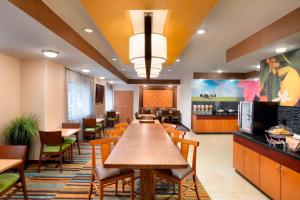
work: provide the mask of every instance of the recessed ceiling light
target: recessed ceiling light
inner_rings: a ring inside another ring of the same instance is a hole
[[[93,29],[89,28],[84,28],[84,31],[88,33],[93,33],[94,32]]]
[[[179,58],[174,61],[179,62],[181,61],[181,60]]]
[[[166,71],[171,72],[173,71],[170,69]]]
[[[168,87],[174,87],[172,85],[168,85]]]
[[[112,58],[113,61],[117,61],[117,58]]]
[[[114,81],[111,81],[108,83],[113,84],[114,84]]]
[[[51,58],[57,57],[59,53],[55,51],[49,50],[42,50],[42,52],[44,55],[45,56]]]
[[[279,47],[281,48],[277,48],[275,49],[276,53],[282,53],[286,52],[286,47]]]
[[[259,69],[260,69],[260,65],[257,65],[256,68]]]
[[[91,70],[87,68],[84,68],[80,70],[85,73],[89,73],[90,71]]]
[[[197,34],[201,35],[206,33],[206,30],[202,29],[199,29],[197,32]]]
[[[222,71],[221,70],[217,70],[217,73],[222,73]]]
[[[105,80],[105,77],[99,77],[99,79],[104,80]]]

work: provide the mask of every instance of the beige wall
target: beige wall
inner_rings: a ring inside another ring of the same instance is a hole
[[[2,133],[4,127],[13,119],[20,115],[20,60],[0,53],[0,145],[4,143],[4,136]]]

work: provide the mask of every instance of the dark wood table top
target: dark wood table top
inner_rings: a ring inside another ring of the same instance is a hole
[[[116,168],[148,169],[159,169],[182,168],[186,168],[188,164],[184,159],[181,154],[179,150],[168,135],[161,124],[145,124],[131,123],[124,133],[117,144],[114,148],[104,164],[105,167]]]

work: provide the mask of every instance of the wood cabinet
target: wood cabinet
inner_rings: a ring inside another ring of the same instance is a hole
[[[244,151],[244,147],[241,145],[235,142],[233,144],[233,167],[239,172],[244,175],[245,173]]]
[[[244,170],[244,174],[251,182],[257,186],[259,186],[259,166],[260,168],[259,154],[254,151],[251,150],[247,148],[244,148],[244,165],[245,163]]]
[[[236,116],[205,116],[193,114],[192,119],[192,130],[196,133],[227,133],[234,132],[239,130]]]
[[[264,156],[260,155],[260,173],[259,177],[260,181],[260,187],[262,191],[263,191],[274,200],[280,200],[280,179],[281,175],[280,170],[280,164]]]
[[[277,162],[263,155],[236,142],[233,142],[233,167],[247,179],[258,187],[265,193],[270,197],[275,200],[300,200],[299,190],[300,186],[300,173],[289,168],[284,165]]]
[[[300,200],[299,187],[300,189],[300,173],[297,172],[286,167],[282,165],[281,168],[281,200]]]

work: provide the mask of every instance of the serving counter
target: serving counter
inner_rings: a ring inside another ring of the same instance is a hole
[[[263,134],[252,135],[236,132],[233,138],[233,168],[271,198],[275,200],[299,200],[300,198],[299,194],[300,182],[300,154],[292,152],[286,149],[277,147],[270,146],[266,140]]]
[[[193,132],[200,134],[203,133],[231,133],[239,130],[238,125],[237,116],[233,115],[217,115],[211,114],[213,115],[208,115],[198,114],[197,112],[193,112],[192,117],[192,128]]]

